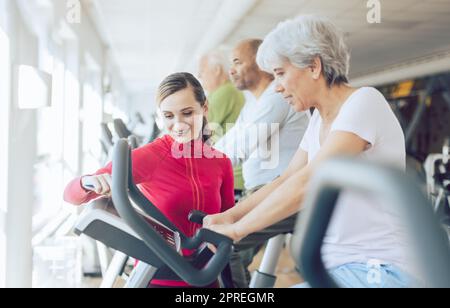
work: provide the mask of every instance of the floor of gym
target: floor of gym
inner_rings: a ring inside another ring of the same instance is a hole
[[[295,266],[294,262],[290,256],[288,250],[284,249],[280,257],[276,273],[277,279],[275,286],[277,288],[288,288],[303,281],[295,270]],[[88,288],[98,288],[101,282],[101,278],[85,278],[83,283],[83,287]],[[258,268],[262,259],[264,252],[263,248],[255,257],[254,261],[249,268],[251,272],[252,272]],[[123,279],[118,279],[115,286],[118,288],[123,287],[124,283]]]
[[[296,284],[303,282],[303,281],[295,269],[295,265],[289,252],[288,249],[285,248],[282,253],[279,260],[276,272],[277,280],[274,288],[288,288]],[[255,257],[254,261],[249,268],[252,272],[258,268],[263,256],[265,250],[261,250]]]

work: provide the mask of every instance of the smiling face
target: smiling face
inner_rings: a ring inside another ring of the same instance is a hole
[[[281,94],[288,103],[298,112],[305,111],[312,107],[313,107],[314,98],[319,89],[320,69],[320,63],[314,63],[311,67],[303,68],[299,68],[293,65],[288,61],[284,61],[281,65],[273,69],[277,86],[276,87],[276,91]]]
[[[206,103],[203,107],[195,98],[192,87],[188,86],[188,87],[172,94],[162,100],[159,106],[164,125],[172,138],[179,143],[186,143],[201,138],[204,118],[207,117],[208,108]]]

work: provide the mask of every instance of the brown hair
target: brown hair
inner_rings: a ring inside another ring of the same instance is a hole
[[[171,95],[187,88],[191,88],[194,94],[195,99],[202,107],[206,105],[207,99],[204,90],[200,83],[192,74],[185,72],[178,72],[170,75],[164,79],[161,83],[158,88],[157,101],[158,107],[162,101]],[[211,132],[207,128],[208,122],[205,116],[203,119],[202,132],[202,141],[206,143],[211,136]]]

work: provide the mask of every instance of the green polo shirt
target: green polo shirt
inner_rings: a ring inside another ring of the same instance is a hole
[[[209,106],[208,119],[209,123],[217,123],[222,128],[222,132],[214,131],[212,140],[215,142],[230,129],[236,121],[240,114],[241,110],[245,103],[244,95],[228,81],[210,94],[208,98]],[[242,166],[238,166],[234,168],[235,185],[235,189],[244,190],[244,182],[242,176]]]

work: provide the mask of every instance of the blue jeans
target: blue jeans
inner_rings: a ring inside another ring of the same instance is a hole
[[[370,268],[366,264],[358,263],[351,263],[333,268],[329,270],[329,274],[340,287],[347,288],[400,288],[417,287],[418,285],[412,277],[393,265],[383,264]],[[308,288],[309,286],[307,282],[299,285],[292,286],[299,288]]]

